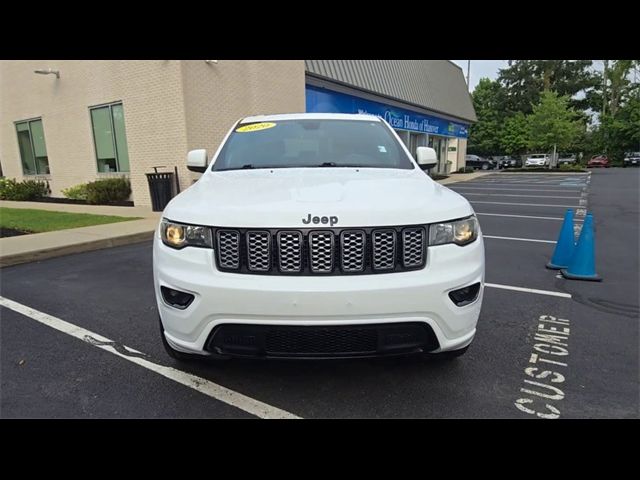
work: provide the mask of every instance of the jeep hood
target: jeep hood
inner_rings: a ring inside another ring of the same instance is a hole
[[[470,215],[473,211],[469,203],[460,195],[433,181],[420,170],[333,168],[289,168],[208,172],[193,185],[172,200],[163,213],[163,217],[174,221],[211,226],[279,228],[328,227],[322,224],[303,224],[301,220],[313,216],[338,216],[338,222],[335,227],[410,225],[450,220]]]

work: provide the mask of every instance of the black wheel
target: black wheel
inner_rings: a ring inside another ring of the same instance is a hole
[[[488,170],[489,167],[488,164],[484,163],[483,165],[482,163],[481,169],[484,170]]]
[[[166,339],[161,319],[159,317],[160,333],[161,337],[164,348],[168,355],[174,359],[181,362],[191,362],[201,360],[209,358],[207,357],[195,354],[190,354],[178,351],[172,348]]]
[[[427,358],[439,361],[449,361],[459,357],[465,354],[469,348],[470,345],[457,350],[441,352],[437,353],[429,353],[425,354]]]

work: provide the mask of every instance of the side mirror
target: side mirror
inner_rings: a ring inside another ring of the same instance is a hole
[[[187,167],[190,171],[202,173],[206,171],[207,165],[207,154],[206,149],[198,149],[189,151],[187,157]]]
[[[435,151],[433,148],[422,146],[417,147],[416,154],[417,161],[421,169],[429,169],[433,167],[437,164],[437,156]]]

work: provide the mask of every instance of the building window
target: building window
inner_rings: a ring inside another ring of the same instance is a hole
[[[26,121],[16,122],[16,126],[18,142],[22,165],[24,175],[41,175],[50,173],[43,128],[42,119],[35,119]]]
[[[113,104],[90,108],[98,172],[129,172],[129,161],[125,129],[123,109],[122,103],[115,103]]]

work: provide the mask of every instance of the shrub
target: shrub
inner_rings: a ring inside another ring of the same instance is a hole
[[[4,178],[0,178],[0,199],[7,200],[11,193],[15,187],[16,181],[12,179],[8,179],[3,177]]]
[[[35,200],[47,196],[50,192],[50,190],[48,182],[39,180],[25,180],[21,182],[18,182],[14,179],[8,179],[4,178],[0,180],[0,199],[4,200],[23,201]]]
[[[63,195],[68,198],[78,200],[87,200],[87,184],[78,184],[80,185],[73,186],[62,190]]]
[[[99,180],[86,184],[86,199],[89,204],[105,204],[124,201],[128,199],[131,193],[131,189],[129,180],[125,178],[111,178],[107,179]]]
[[[463,167],[461,167],[458,169],[458,173],[473,173],[474,171],[473,167],[467,166]]]

